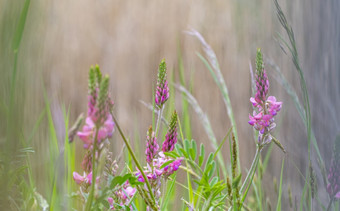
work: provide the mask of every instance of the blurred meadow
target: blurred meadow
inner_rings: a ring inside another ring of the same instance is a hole
[[[283,104],[282,111],[276,119],[277,127],[274,133],[286,150],[286,155],[278,147],[273,147],[264,179],[268,200],[273,202],[274,210],[277,197],[273,180],[280,181],[281,159],[285,159],[282,190],[282,210],[289,210],[288,188],[292,190],[293,200],[300,200],[304,184],[304,177],[309,165],[307,147],[308,141],[306,128],[292,99],[281,84],[276,69],[280,70],[302,101],[302,95],[299,76],[292,61],[292,56],[280,40],[280,36],[287,40],[286,34],[278,20],[274,3],[270,0],[234,0],[188,1],[174,0],[170,1],[144,0],[137,1],[101,0],[56,1],[50,0],[0,0],[0,65],[0,149],[1,157],[0,206],[9,210],[8,195],[15,201],[20,199],[20,189],[12,189],[12,184],[20,183],[20,178],[14,179],[9,172],[16,174],[24,169],[15,169],[27,161],[31,173],[29,177],[39,193],[50,202],[52,191],[58,190],[62,193],[69,193],[62,184],[69,178],[64,178],[64,150],[69,147],[65,141],[66,131],[75,121],[80,113],[87,113],[87,85],[88,70],[91,65],[99,64],[103,73],[111,76],[109,90],[114,101],[114,113],[137,153],[144,160],[146,130],[152,122],[152,112],[140,102],[152,103],[157,79],[157,66],[164,57],[168,67],[168,76],[170,83],[171,109],[176,108],[180,118],[190,114],[190,119],[182,120],[188,127],[184,135],[206,145],[206,151],[213,151],[212,146],[195,111],[186,102],[179,91],[174,88],[174,84],[186,85],[209,118],[218,142],[223,139],[231,126],[221,93],[205,65],[196,53],[205,54],[197,38],[185,32],[193,28],[201,33],[215,52],[228,89],[238,131],[240,161],[244,174],[249,169],[256,149],[252,128],[247,122],[252,109],[249,99],[252,95],[249,64],[255,69],[256,48],[261,48],[264,55],[265,66],[270,82],[270,95],[275,95]],[[309,95],[312,129],[327,171],[330,166],[334,141],[340,133],[340,47],[340,0],[304,0],[286,1],[280,0],[280,4],[294,32],[300,62],[305,78]],[[311,163],[315,167],[318,199],[327,205],[328,199],[321,171],[318,167],[318,154],[312,146]],[[116,131],[111,139],[111,147],[116,157],[123,151],[123,142]],[[73,145],[76,157],[73,168],[80,169],[77,165],[83,159],[82,142],[76,137]],[[23,15],[22,11],[26,3],[28,8],[21,39],[17,37]],[[221,150],[225,160],[230,162],[229,149],[226,143]],[[173,111],[169,109],[164,112],[167,118]],[[65,126],[67,114],[69,112],[69,123]],[[173,203],[181,209],[182,203]],[[66,200],[62,198],[57,199],[60,203]],[[121,158],[120,166],[126,162]],[[55,181],[56,188],[50,188]],[[184,173],[178,175],[184,178]],[[180,201],[180,196],[174,201]]]

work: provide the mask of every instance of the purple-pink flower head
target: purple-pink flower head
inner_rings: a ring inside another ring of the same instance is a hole
[[[156,139],[155,134],[152,129],[152,127],[151,125],[147,133],[146,149],[145,153],[146,155],[146,159],[149,164],[153,162],[152,161],[157,153],[158,149],[159,151],[159,146]]]
[[[264,69],[263,59],[262,58],[262,54],[260,49],[258,49],[256,59],[256,89],[255,100],[260,104],[264,103],[265,100],[268,93],[269,86],[269,82],[268,78]]]
[[[175,145],[177,142],[177,113],[175,110],[174,113],[172,115],[170,122],[169,129],[166,135],[165,140],[163,143],[162,150],[164,152],[168,152],[173,150]]]
[[[268,135],[270,131],[274,129],[276,125],[274,121],[274,118],[281,109],[282,107],[282,102],[278,102],[274,96],[270,96],[267,98],[268,91],[269,85],[268,79],[263,67],[262,55],[259,49],[257,53],[256,64],[257,71],[256,74],[256,92],[255,97],[251,97],[250,100],[254,108],[253,115],[249,115],[249,119],[248,123],[254,127],[254,128],[260,132],[259,137],[259,142],[263,143],[267,143],[271,141],[272,137]]]
[[[168,83],[166,79],[166,64],[164,59],[163,59],[160,64],[159,67],[157,84],[155,98],[155,103],[158,108],[161,108],[165,102],[166,102],[169,97],[169,90]]]
[[[336,199],[340,199],[340,137],[339,135],[336,139],[334,146],[333,157],[331,162],[331,166],[329,170],[328,179],[329,184],[327,186],[327,191],[329,195],[331,198],[335,197]]]
[[[105,139],[111,137],[114,130],[114,122],[110,113],[110,109],[112,108],[113,102],[109,97],[108,93],[109,79],[108,75],[102,78],[98,65],[95,70],[92,66],[89,73],[89,91],[88,114],[85,125],[83,127],[82,131],[79,131],[77,134],[84,143],[84,148],[88,148],[92,145],[97,133],[97,137],[98,143]]]

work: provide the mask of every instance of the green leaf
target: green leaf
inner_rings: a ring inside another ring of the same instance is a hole
[[[177,152],[173,151],[169,152],[164,152],[164,156],[165,155],[169,157],[176,158],[180,157],[180,156]]]
[[[195,140],[191,140],[191,147],[190,154],[192,158],[192,160],[195,160],[197,156],[197,145]]]
[[[212,166],[208,173],[208,178],[210,179],[213,175],[214,171],[215,173],[216,166],[216,162],[213,160],[210,165]]]
[[[204,161],[205,153],[205,148],[203,143],[201,143],[200,148],[199,162],[199,166],[203,166],[202,165]]]
[[[185,150],[182,148],[179,149],[182,155],[188,159],[189,159],[189,157]]]
[[[214,176],[210,182],[210,185],[211,187],[215,185],[218,181],[218,177],[216,175],[215,178]]]
[[[181,145],[177,143],[175,145],[175,149],[178,154],[182,156],[184,156],[184,155],[181,151],[180,149],[182,149]]]
[[[236,180],[232,181],[232,188],[235,189],[237,188],[241,180],[242,176],[242,174],[240,174],[234,179]]]
[[[184,142],[184,148],[187,154],[190,154],[189,150],[190,148],[190,144],[189,140],[185,139]]]
[[[115,188],[117,185],[121,185],[130,178],[133,177],[129,172],[128,174],[127,174],[123,176],[117,176],[112,179],[110,186],[111,189]]]
[[[176,160],[170,160],[166,162],[161,165],[160,168],[161,169],[174,162]]]
[[[21,40],[22,38],[25,25],[27,17],[29,7],[30,3],[30,0],[26,0],[24,4],[24,6],[22,10],[18,24],[16,29],[12,43],[12,49],[15,51],[17,51],[20,45]]]
[[[282,161],[281,173],[280,178],[280,185],[279,190],[278,194],[279,192],[277,203],[276,211],[281,211],[281,204],[282,188],[283,173],[284,165],[284,158]]]

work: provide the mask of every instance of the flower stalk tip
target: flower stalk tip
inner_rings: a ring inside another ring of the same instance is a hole
[[[164,58],[159,65],[158,76],[157,84],[155,98],[155,103],[158,108],[161,108],[165,102],[166,102],[169,97],[169,90],[168,83],[166,79],[166,64]]]
[[[162,147],[162,151],[164,152],[168,152],[173,150],[175,145],[177,142],[177,114],[176,109],[172,115],[169,126],[169,129],[166,135],[166,137]]]

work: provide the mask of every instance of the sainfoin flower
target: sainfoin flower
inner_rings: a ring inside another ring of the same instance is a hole
[[[335,142],[333,156],[331,163],[331,166],[329,170],[328,179],[329,183],[327,186],[327,191],[329,195],[331,198],[335,197],[336,199],[340,199],[340,136],[338,136]]]
[[[81,132],[80,130],[77,134],[84,143],[84,148],[88,149],[91,145],[92,146],[96,137],[98,142],[99,143],[105,139],[111,137],[113,133],[114,129],[114,122],[111,115],[109,111],[113,104],[112,100],[108,97],[108,86],[109,80],[108,75],[102,79],[101,73],[98,68],[97,74],[93,68],[91,68],[89,75],[89,94],[88,111],[86,121]]]
[[[175,110],[174,113],[172,115],[169,126],[169,129],[166,135],[165,140],[162,147],[162,151],[164,152],[168,152],[173,150],[175,145],[177,142],[177,113]]]
[[[78,185],[79,183],[79,185],[84,183],[88,185],[91,185],[92,183],[92,170],[89,174],[83,173],[83,176],[82,176],[76,172],[73,172],[73,178]],[[96,180],[97,183],[99,181],[99,177],[97,177]]]
[[[169,90],[168,83],[166,79],[166,64],[164,59],[163,59],[160,64],[159,67],[157,84],[155,98],[155,103],[158,108],[161,108],[165,102],[166,102],[169,97]]]
[[[278,102],[274,96],[270,96],[267,98],[269,86],[269,81],[265,71],[262,58],[262,54],[260,50],[258,50],[256,60],[256,92],[255,97],[251,97],[250,100],[254,108],[253,115],[249,115],[249,119],[248,123],[254,127],[255,129],[259,131],[259,135],[258,139],[259,143],[269,143],[272,138],[269,132],[274,129],[276,125],[274,121],[274,118],[281,109],[282,107],[282,102]]]
[[[146,155],[146,159],[148,163],[151,163],[153,159],[157,153],[158,149],[159,151],[159,146],[156,139],[154,131],[153,132],[152,127],[151,125],[147,133],[146,149],[145,153]]]
[[[110,209],[114,209],[114,202],[122,206],[128,204],[130,199],[133,197],[136,192],[136,188],[131,187],[128,181],[120,188],[120,189],[115,192],[114,193],[114,198],[112,197],[108,197],[107,199],[110,205]],[[132,209],[132,207],[129,208]]]

